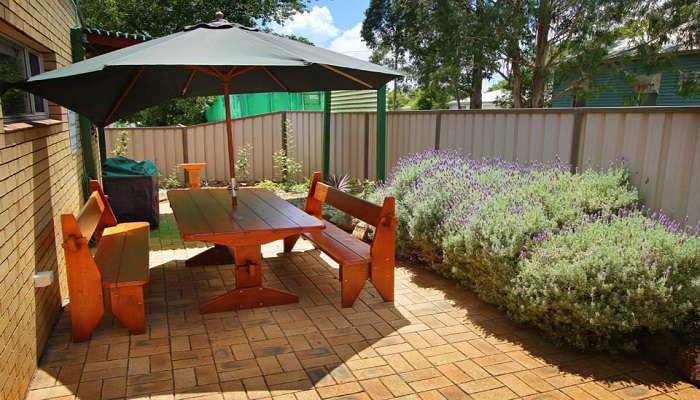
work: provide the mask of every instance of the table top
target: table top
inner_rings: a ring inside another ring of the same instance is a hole
[[[178,227],[184,240],[196,240],[227,244],[240,242],[241,244],[264,243],[304,232],[318,232],[326,226],[322,221],[310,215],[265,189],[255,188],[242,188],[237,191],[237,207],[232,207],[230,190],[221,188],[213,189],[181,189],[168,191],[168,196]]]

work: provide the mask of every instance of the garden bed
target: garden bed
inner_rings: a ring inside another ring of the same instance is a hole
[[[374,200],[393,195],[397,202],[397,252],[400,257],[419,261],[471,288],[480,298],[504,308],[513,319],[536,326],[555,341],[579,348],[621,352],[637,351],[641,339],[660,332],[670,332],[686,344],[697,342],[692,332],[698,325],[700,302],[700,226],[685,227],[659,214],[650,215],[638,209],[638,191],[629,185],[626,169],[618,167],[572,174],[568,166],[557,163],[518,163],[494,159],[473,160],[456,151],[430,151],[409,156],[399,161],[389,180],[373,194]]]

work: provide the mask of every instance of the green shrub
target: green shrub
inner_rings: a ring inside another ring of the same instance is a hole
[[[678,230],[678,226],[664,219],[658,222],[634,212],[628,216],[613,216],[602,218],[570,228],[537,242],[520,261],[520,270],[511,287],[506,305],[511,315],[518,320],[534,324],[551,336],[576,347],[623,351],[634,350],[639,333],[670,329],[679,331],[697,321],[695,312],[700,309],[700,237]]]
[[[455,207],[450,217],[455,222],[446,224],[447,230],[443,244],[446,269],[464,283],[470,285],[482,299],[500,305],[504,304],[513,279],[518,274],[518,257],[533,239],[544,232],[555,231],[564,225],[573,223],[588,214],[598,212],[609,212],[635,204],[638,195],[627,186],[627,175],[624,170],[616,168],[603,172],[588,171],[579,175],[574,175],[561,168],[537,168],[521,173],[516,179],[500,180],[498,189],[479,199],[477,205],[468,203]]]

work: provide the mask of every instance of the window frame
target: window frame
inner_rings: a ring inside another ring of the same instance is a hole
[[[31,48],[26,45],[11,38],[5,35],[0,34],[0,40],[4,41],[20,50],[24,63],[24,73],[25,79],[45,72],[45,61],[42,53]],[[47,100],[41,97],[25,91],[28,101],[28,105],[32,112],[19,114],[5,114],[3,109],[3,119],[7,123],[45,119],[49,118],[49,105]],[[38,64],[39,70],[38,74],[32,75],[30,59],[30,55],[36,56],[38,60]],[[42,100],[43,111],[37,111],[36,102],[37,98]]]

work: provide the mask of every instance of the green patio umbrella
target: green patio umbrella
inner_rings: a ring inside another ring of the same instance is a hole
[[[242,93],[283,91],[288,92],[352,89],[378,89],[401,74],[391,69],[238,24],[229,22],[218,12],[216,21],[187,27],[179,32],[73,64],[9,85],[38,95],[88,117],[98,126],[105,126],[118,119],[174,98],[219,95]],[[234,150],[229,102],[225,101],[229,159],[232,177],[234,177]]]

